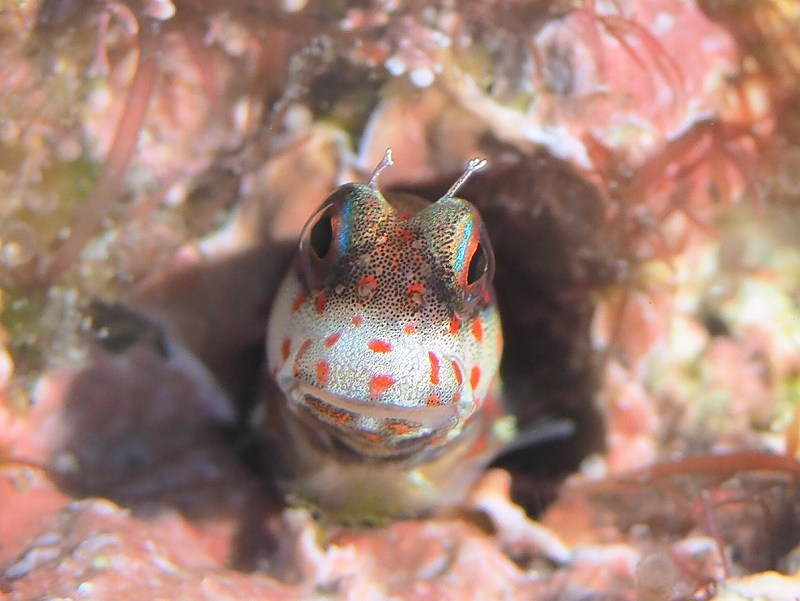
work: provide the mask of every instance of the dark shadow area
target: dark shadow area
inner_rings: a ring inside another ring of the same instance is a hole
[[[263,523],[283,508],[283,501],[266,472],[270,467],[262,443],[248,431],[246,420],[258,396],[264,358],[264,341],[270,301],[295,245],[273,245],[205,264],[173,269],[147,283],[127,305],[95,302],[87,310],[92,349],[90,364],[72,379],[57,417],[59,437],[51,442],[60,486],[77,497],[105,496],[139,515],[152,515],[165,508],[175,509],[191,520],[220,519],[237,524],[230,564],[239,569],[254,570],[275,547]]]
[[[260,373],[264,361],[266,328],[272,299],[295,251],[295,243],[268,244],[221,260],[217,260],[186,269],[177,269],[147,282],[139,289],[129,304],[135,311],[143,313],[166,329],[168,333],[205,366],[234,401],[240,416],[246,416],[256,399]]]

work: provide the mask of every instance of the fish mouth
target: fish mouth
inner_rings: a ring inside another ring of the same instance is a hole
[[[440,446],[461,428],[462,422],[457,405],[447,404],[432,406],[412,406],[381,402],[377,403],[338,395],[318,388],[294,377],[280,378],[278,383],[286,396],[290,411],[305,428],[312,441],[346,458],[362,461],[407,461],[415,456],[424,461]]]

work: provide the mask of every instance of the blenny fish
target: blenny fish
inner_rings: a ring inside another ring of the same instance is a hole
[[[269,419],[268,430],[281,441],[275,447],[280,467],[279,482],[289,496],[337,520],[358,521],[425,515],[440,506],[459,502],[488,462],[511,437],[501,398],[498,371],[502,350],[501,326],[492,286],[494,263],[492,248],[478,210],[470,202],[456,196],[465,181],[487,162],[475,158],[442,198],[432,203],[408,193],[383,193],[377,184],[381,172],[394,163],[389,149],[367,184],[348,183],[335,190],[303,227],[296,259],[279,288],[270,316],[267,339],[268,367],[282,394]]]

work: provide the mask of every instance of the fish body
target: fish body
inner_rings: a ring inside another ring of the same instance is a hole
[[[335,190],[308,221],[300,238],[297,258],[283,280],[273,305],[267,335],[268,368],[282,394],[266,423],[279,451],[279,480],[288,495],[340,521],[370,521],[427,514],[438,506],[459,501],[484,467],[506,441],[504,413],[497,374],[502,350],[501,325],[492,287],[493,252],[478,211],[471,203],[455,195],[462,182],[485,163],[473,159],[462,177],[434,204],[409,194],[382,194],[377,185],[378,174],[392,162],[389,150],[368,184],[349,183]]]

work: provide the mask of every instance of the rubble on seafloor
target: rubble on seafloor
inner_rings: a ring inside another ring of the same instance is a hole
[[[797,599],[800,595],[797,444],[800,433],[800,179],[800,7],[790,0],[724,2],[719,0],[408,2],[247,2],[42,0],[0,3],[0,503],[0,598],[459,599]],[[463,504],[430,517],[367,528],[329,524],[283,501],[270,476],[271,464],[246,422],[270,387],[260,379],[267,310],[303,222],[341,181],[364,181],[389,145],[397,164],[382,175],[382,185],[436,198],[473,155],[490,161],[462,190],[480,208],[496,248],[496,284],[506,342],[502,372],[508,404],[522,427],[545,415],[570,420],[574,436],[506,453],[486,472]]]

